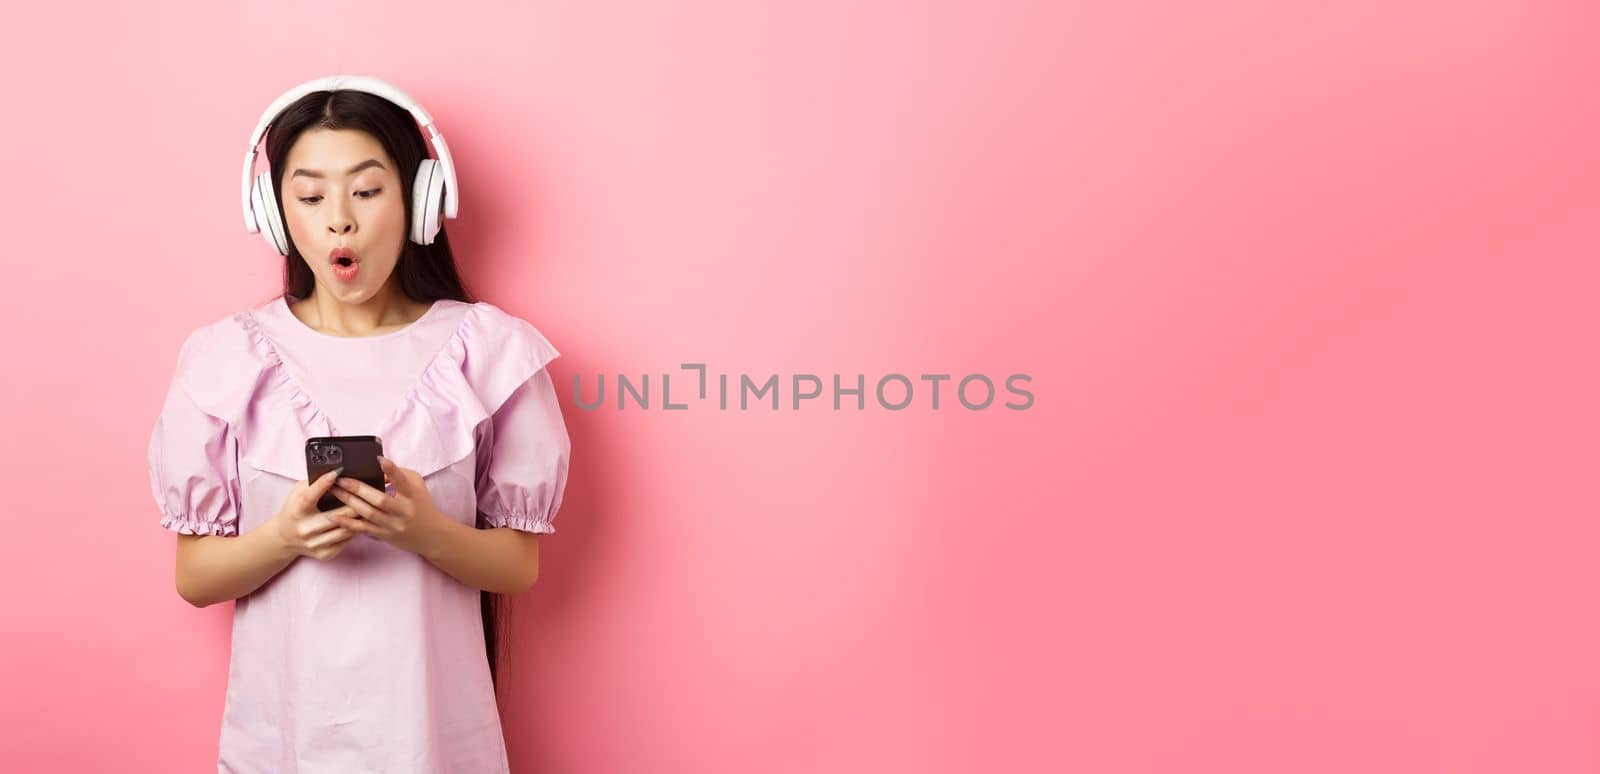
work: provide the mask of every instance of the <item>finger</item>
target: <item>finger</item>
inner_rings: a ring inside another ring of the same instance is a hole
[[[348,544],[350,539],[346,539],[315,549],[309,549],[307,554],[316,559],[324,561],[329,561],[341,554]]]
[[[314,512],[301,518],[297,526],[303,536],[313,535],[337,525],[336,517],[354,515],[354,511],[347,506],[342,506],[325,512]]]
[[[306,541],[306,546],[310,549],[318,549],[342,542],[354,536],[354,532],[343,527],[337,527],[324,532]]]
[[[408,513],[408,509],[401,499],[395,496],[379,490],[357,479],[347,478],[342,478],[335,484],[339,489],[356,494],[362,500],[378,509],[389,513],[400,514]],[[342,500],[347,503],[351,500]]]
[[[336,488],[332,494],[348,505],[344,506],[351,509],[359,516],[387,530],[393,527],[393,515],[375,506],[348,492]]]
[[[308,489],[314,492],[318,495],[328,490],[337,480],[344,469],[342,465],[325,473],[309,484]]]
[[[348,526],[350,522],[359,523],[364,523],[361,519],[353,517],[342,517],[339,528],[344,534],[340,537],[333,540],[329,545],[342,545],[360,534],[360,532]]]
[[[381,539],[389,533],[376,523],[361,517],[347,516],[341,516],[337,521],[341,527],[355,533],[362,534]]]
[[[402,494],[411,494],[413,490],[411,479],[406,475],[408,471],[384,456],[377,456],[381,468],[397,491]]]
[[[337,525],[323,513],[316,513],[301,519],[295,528],[303,540],[333,527]]]
[[[305,508],[309,509],[315,505],[317,501],[337,480],[344,468],[340,466],[323,474],[313,481],[307,482],[306,486],[301,493],[302,502]]]

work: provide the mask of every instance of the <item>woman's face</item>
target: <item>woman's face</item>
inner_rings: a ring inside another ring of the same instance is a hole
[[[315,274],[318,290],[346,303],[359,304],[375,296],[391,276],[407,238],[403,194],[395,164],[374,136],[359,130],[310,129],[300,135],[288,153],[282,195],[285,219],[291,240]],[[341,261],[340,249],[349,251]]]

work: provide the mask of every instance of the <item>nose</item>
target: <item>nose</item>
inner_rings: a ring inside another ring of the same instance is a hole
[[[330,208],[328,227],[331,234],[337,236],[344,236],[354,232],[355,224],[350,209],[347,205],[336,205]]]

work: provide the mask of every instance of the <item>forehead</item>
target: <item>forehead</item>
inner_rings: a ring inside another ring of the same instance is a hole
[[[287,157],[286,164],[289,170],[300,168],[341,176],[350,166],[370,158],[375,158],[391,169],[393,165],[381,143],[369,133],[353,129],[332,130],[319,128],[305,131],[296,140]]]

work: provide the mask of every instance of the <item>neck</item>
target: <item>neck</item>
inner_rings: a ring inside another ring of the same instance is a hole
[[[311,328],[330,335],[350,337],[368,336],[382,333],[387,329],[403,327],[413,322],[428,309],[429,304],[414,302],[407,298],[390,281],[371,297],[356,303],[343,301],[317,286],[307,298],[291,304],[291,311]]]

